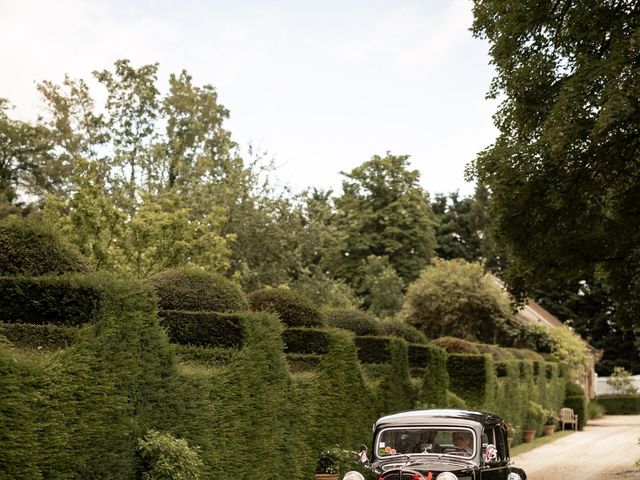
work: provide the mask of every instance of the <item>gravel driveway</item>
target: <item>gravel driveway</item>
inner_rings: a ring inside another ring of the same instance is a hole
[[[556,480],[569,479],[592,480],[618,480],[630,478],[640,479],[640,472],[634,471],[633,463],[640,455],[640,448],[637,443],[640,436],[640,416],[607,416],[598,420],[590,421],[583,431],[562,438],[551,443],[514,457],[514,465],[524,469],[529,480]]]

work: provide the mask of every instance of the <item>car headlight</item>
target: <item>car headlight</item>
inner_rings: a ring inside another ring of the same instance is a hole
[[[364,476],[358,472],[356,471],[349,471],[351,472],[347,472],[343,478],[343,480],[364,480]]]
[[[522,480],[522,478],[518,473],[512,472],[509,475],[508,480]]]
[[[443,472],[436,477],[436,480],[458,480],[457,476],[454,474],[450,472]]]

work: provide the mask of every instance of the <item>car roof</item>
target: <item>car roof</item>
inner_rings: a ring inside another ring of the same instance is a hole
[[[503,424],[502,418],[492,413],[478,411],[454,409],[430,409],[428,410],[417,410],[398,413],[380,418],[374,425],[375,429],[384,426],[417,425],[423,425],[432,424],[436,425],[456,423],[457,424],[470,426],[479,424],[484,425],[492,425]]]

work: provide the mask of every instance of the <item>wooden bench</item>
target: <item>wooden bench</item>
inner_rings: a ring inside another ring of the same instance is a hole
[[[560,410],[560,421],[562,426],[562,430],[566,429],[565,428],[565,424],[573,424],[576,431],[578,428],[578,415],[574,413],[572,409],[567,407],[565,407]]]

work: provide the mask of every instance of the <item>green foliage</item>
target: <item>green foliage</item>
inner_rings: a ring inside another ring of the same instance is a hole
[[[438,338],[447,335],[495,343],[506,321],[511,315],[508,301],[497,286],[485,277],[482,266],[457,259],[448,261],[434,258],[433,263],[422,271],[420,278],[410,285],[407,291],[403,313],[408,322],[422,331],[430,338]]]
[[[303,328],[289,328],[284,330],[283,335],[283,340],[286,353],[315,354],[324,354],[328,353],[329,347],[329,336],[326,330]]]
[[[446,394],[447,402],[446,404],[448,408],[461,409],[468,409],[467,403],[460,397],[447,389]]]
[[[360,306],[361,302],[357,297],[354,291],[345,283],[339,280],[333,279],[319,269],[315,267],[310,274],[301,276],[294,281],[290,283],[291,288],[297,293],[312,303],[316,308],[324,310],[351,311],[355,310]]]
[[[598,405],[603,408],[606,414],[611,415],[636,415],[640,414],[640,396],[621,395],[623,396],[608,396],[598,397],[595,401],[590,403],[589,409],[591,409],[591,405],[594,404]]]
[[[355,338],[355,343],[358,349],[358,357],[361,363],[380,364],[391,362],[390,347],[393,338],[391,337],[369,336],[359,336]]]
[[[573,409],[574,413],[578,415],[578,429],[582,430],[588,419],[588,401],[583,389],[578,384],[568,381],[566,385],[564,404],[563,406],[568,407]]]
[[[51,274],[56,275],[73,272],[80,272],[85,273],[89,271],[88,265],[75,248],[63,241],[61,235],[48,225],[34,219],[9,217],[0,221],[0,276],[27,275],[35,276]]]
[[[549,334],[552,340],[551,357],[558,362],[568,365],[568,373],[571,378],[576,378],[584,372],[584,367],[593,356],[589,349],[588,345],[576,334],[567,328],[554,328],[549,330]]]
[[[324,312],[325,320],[328,326],[339,328],[351,331],[358,336],[374,336],[382,334],[381,322],[372,315],[368,313],[358,310],[330,310]]]
[[[138,440],[138,454],[140,461],[139,471],[141,480],[198,480],[203,466],[202,462],[198,455],[198,449],[189,447],[188,443],[183,439],[179,439],[169,434],[151,430]]]
[[[441,337],[431,342],[432,345],[435,345],[443,349],[449,353],[457,353],[472,354],[476,355],[480,354],[477,343],[458,338],[450,337]]]
[[[380,326],[382,330],[382,334],[385,335],[398,337],[403,339],[410,343],[420,343],[422,344],[427,343],[427,338],[423,333],[411,325],[399,318],[388,318],[381,321]]]
[[[74,342],[77,333],[77,329],[73,327],[67,327],[50,324],[46,324],[40,325],[34,324],[14,323],[8,324],[0,322],[0,334],[17,347],[39,350],[54,350],[70,346]]]
[[[419,184],[419,173],[408,169],[408,157],[388,154],[384,157],[376,156],[344,175],[343,194],[336,199],[338,229],[344,237],[344,243],[335,247],[328,261],[330,269],[337,278],[342,278],[358,290],[364,277],[366,260],[370,255],[388,258],[390,265],[405,284],[415,279],[433,255],[435,246],[434,222],[427,196]]]
[[[605,407],[600,403],[596,401],[590,401],[588,407],[588,418],[591,420],[595,420],[601,418],[605,415],[606,411]],[[640,408],[638,408],[637,411],[640,412]]]
[[[410,365],[417,365],[424,368],[424,372],[421,385],[417,397],[417,401],[422,404],[431,405],[442,408],[448,406],[447,395],[449,383],[449,375],[447,369],[447,360],[446,352],[440,348],[430,345],[419,345],[409,344],[409,359]]]
[[[546,419],[546,414],[545,410],[542,405],[538,403],[530,400],[527,409],[526,417],[524,425],[523,425],[526,430],[538,430],[544,423]]]
[[[150,282],[154,286],[159,299],[160,308],[164,310],[174,310],[224,312],[247,310],[247,302],[243,293],[238,285],[217,274],[194,268],[178,268],[159,273],[151,278]]]
[[[469,407],[490,411],[494,410],[495,394],[495,384],[496,380],[494,363],[489,355],[448,354],[447,359],[447,368],[449,375],[449,389],[454,393],[462,398]]]
[[[627,2],[592,1],[520,2],[514,6],[498,0],[475,0],[473,35],[488,40],[496,74],[489,92],[490,98],[500,98],[502,103],[494,118],[500,134],[495,143],[480,154],[471,172],[492,191],[493,199],[492,215],[498,239],[507,249],[512,261],[507,271],[508,285],[521,296],[553,278],[591,279],[595,274],[610,287],[618,318],[637,324],[640,289],[638,206],[640,197],[637,179],[639,160],[634,149],[628,146],[634,142],[638,108],[635,101],[640,85],[636,46],[639,21],[632,13],[635,6]]]
[[[619,395],[633,395],[638,393],[637,389],[632,382],[631,373],[626,371],[623,367],[615,367],[613,372],[611,376],[607,379],[607,384],[613,388],[615,393]]]
[[[150,288],[141,285],[134,282],[116,280],[113,276],[102,273],[87,275],[70,275],[58,277],[0,277],[0,317],[6,322],[43,324],[48,323],[69,326],[75,326],[94,321],[108,314],[116,314],[135,309],[140,309],[150,314],[155,314],[155,298]]]
[[[403,281],[398,275],[386,256],[382,257],[371,255],[366,258],[362,271],[362,278],[359,285],[358,291],[363,298],[363,303],[365,308],[375,315],[382,318],[391,316],[395,314],[401,309],[404,298],[403,291]]]
[[[160,312],[160,324],[166,328],[171,342],[183,345],[232,348],[238,348],[242,345],[243,339],[241,325],[241,317],[235,314],[228,314],[213,312],[192,312],[164,310]]]
[[[286,325],[292,327],[311,327],[323,325],[323,320],[319,311],[314,307],[304,298],[292,291],[286,288],[266,288],[261,290],[254,292],[249,295],[249,302],[251,310],[256,311],[265,311],[276,313],[282,322]]]

